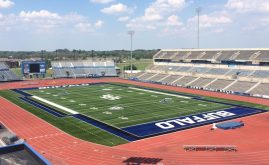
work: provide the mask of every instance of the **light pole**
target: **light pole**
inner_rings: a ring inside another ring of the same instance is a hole
[[[133,50],[132,51],[133,48],[133,36],[135,33],[135,31],[129,31],[128,34],[130,35],[131,43],[131,62],[130,60],[131,64],[131,75],[133,72],[133,61],[132,63],[133,56],[132,58],[133,54],[133,51],[132,53]]]
[[[201,9],[199,6],[197,9],[196,7],[197,18],[197,22],[198,20],[197,25],[197,47],[199,50],[200,45],[199,41],[200,43],[200,15]]]

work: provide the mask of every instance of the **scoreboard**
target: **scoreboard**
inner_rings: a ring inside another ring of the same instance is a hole
[[[22,72],[24,75],[27,74],[45,74],[46,72],[46,62],[44,61],[23,61],[21,64],[21,68]]]

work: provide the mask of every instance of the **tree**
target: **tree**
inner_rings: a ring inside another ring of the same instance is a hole
[[[122,69],[127,70],[131,70],[131,65],[127,65],[129,66],[124,66],[124,68]],[[132,65],[132,68],[133,70],[137,70],[137,67],[134,65]]]

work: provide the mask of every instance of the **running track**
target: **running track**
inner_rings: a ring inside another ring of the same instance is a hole
[[[269,144],[269,113],[261,114],[239,119],[244,121],[246,126],[240,129],[225,131],[218,130],[214,131],[209,131],[210,125],[173,133],[134,142],[114,147],[108,147],[95,144],[81,140],[67,134],[19,107],[9,102],[3,98],[0,98],[0,121],[2,122],[19,136],[24,139],[35,149],[55,164],[60,164],[61,159],[63,164],[82,165],[96,165],[100,164],[107,165],[115,165],[122,164],[122,161],[129,157],[135,156],[138,157],[147,157],[162,158],[163,165],[198,164],[240,164],[245,165],[268,164],[269,160],[269,152],[268,148]],[[94,80],[84,79],[77,79],[73,80],[69,79],[55,80],[29,81],[0,84],[0,89],[23,88],[33,87],[70,84],[96,82],[119,82],[132,84],[149,87],[196,94],[236,100],[269,105],[269,100],[224,94],[212,92],[189,89],[137,82],[113,78],[108,79],[98,79]],[[181,146],[185,144],[221,144],[236,145],[240,151],[235,153],[221,152],[184,152]]]

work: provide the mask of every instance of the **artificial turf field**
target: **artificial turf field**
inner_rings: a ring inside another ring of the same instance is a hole
[[[189,97],[171,94],[164,92],[157,92],[150,90],[145,90],[138,88],[127,87],[108,84],[100,84],[96,85],[75,87],[59,88],[32,90],[26,91],[33,95],[57,104],[89,117],[93,118],[118,128],[121,128],[139,124],[178,117],[193,114],[228,108],[231,106],[221,104],[196,100],[194,100]],[[67,113],[68,112],[56,106],[57,110]]]
[[[245,106],[251,108],[256,108],[264,110],[269,110],[267,106],[242,102],[220,99],[209,97],[200,97],[205,101],[194,99],[189,99],[198,97],[200,96],[168,91],[148,88],[145,90],[138,86],[116,83],[109,84],[94,84],[86,86],[57,88],[55,86],[48,89],[41,89],[23,90],[23,91],[47,100],[75,111],[76,112],[98,120],[119,129],[124,130],[124,128],[135,127],[140,124],[145,125],[163,120],[169,120],[181,117],[180,116],[193,115],[204,113],[210,113],[214,110],[226,110],[235,107]],[[64,112],[65,113],[64,117],[58,117],[43,110],[22,100],[23,96],[19,93],[12,90],[2,90],[0,93],[1,96],[14,103],[33,114],[66,132],[81,139],[92,142],[109,146],[113,146],[121,144],[128,143],[129,141],[115,134],[73,117],[71,113],[32,98],[32,99],[45,105],[47,105],[58,111]],[[110,95],[110,97],[104,98],[104,95]],[[189,96],[189,98],[184,98],[185,94]],[[175,95],[168,95],[172,92]],[[212,103],[215,101],[220,103]],[[157,90],[161,93],[156,93]]]

